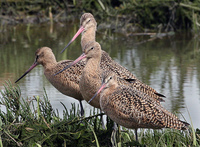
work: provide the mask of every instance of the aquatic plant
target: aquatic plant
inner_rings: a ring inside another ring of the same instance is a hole
[[[113,131],[113,122],[107,117],[106,129],[102,128],[100,116],[104,115],[95,109],[91,111],[89,117],[79,117],[79,109],[73,103],[71,109],[67,109],[63,103],[60,103],[64,106],[63,117],[59,117],[59,112],[53,109],[46,93],[44,89],[43,99],[37,96],[25,99],[21,97],[20,86],[13,86],[11,82],[5,82],[4,89],[1,90],[0,101],[1,108],[0,113],[0,146],[48,146],[113,146],[111,145],[120,146],[132,146],[136,145],[141,146],[196,146],[200,145],[200,132],[197,128],[196,132],[192,132],[191,128],[187,131],[181,131],[169,129],[156,130],[144,129],[140,129],[139,134],[139,142],[135,142],[135,137],[133,132],[134,131],[123,127]]]
[[[105,115],[101,113],[95,113],[96,111],[91,112],[91,116],[83,118],[79,117],[79,109],[72,103],[72,109],[68,110],[62,102],[63,108],[64,106],[63,117],[61,118],[58,111],[53,110],[50,102],[45,91],[43,98],[37,96],[30,98],[25,99],[21,97],[20,86],[12,86],[11,82],[5,82],[3,91],[1,89],[0,105],[6,109],[4,112],[1,108],[0,113],[1,122],[0,125],[0,144],[3,144],[3,146],[60,146],[86,146],[97,145],[98,143],[102,145],[106,145],[110,144],[110,138],[112,131],[112,127],[113,122],[108,119],[107,128],[109,129],[103,130],[99,116]]]

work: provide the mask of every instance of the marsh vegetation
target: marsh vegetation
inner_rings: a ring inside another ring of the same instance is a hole
[[[200,131],[191,124],[191,126],[188,131],[180,131],[169,129],[156,130],[146,129],[140,129],[139,138],[139,142],[135,142],[135,137],[133,131],[122,127],[119,131],[113,132],[113,122],[107,117],[106,129],[102,129],[101,118],[102,114],[96,109],[91,111],[89,115],[83,118],[80,117],[78,105],[73,104],[70,109],[62,102],[63,111],[62,116],[59,110],[53,108],[46,91],[40,89],[40,93],[36,90],[40,96],[32,96],[30,87],[13,85],[13,81],[32,63],[35,50],[39,47],[44,46],[49,46],[55,49],[54,52],[59,59],[75,59],[81,52],[78,45],[72,44],[72,48],[79,48],[76,50],[68,50],[66,54],[59,55],[60,50],[65,46],[65,41],[69,41],[74,32],[78,30],[78,23],[82,12],[91,12],[97,20],[101,31],[97,32],[100,38],[97,38],[107,52],[112,53],[110,56],[132,71],[140,79],[146,83],[154,86],[162,92],[171,93],[167,96],[174,99],[170,101],[170,110],[174,113],[186,107],[186,96],[191,96],[198,105],[198,93],[195,88],[199,89],[199,49],[200,9],[198,0],[188,1],[190,0],[176,1],[145,1],[122,0],[116,1],[108,0],[104,1],[100,0],[91,0],[55,1],[37,0],[33,1],[23,0],[9,0],[0,2],[0,23],[1,21],[0,36],[1,47],[0,56],[1,61],[0,80],[0,86],[5,85],[1,87],[0,102],[1,106],[0,117],[0,146],[90,146],[110,146],[113,144],[119,146],[131,146],[135,145],[146,146],[199,146],[200,142]],[[188,92],[185,87],[190,87],[190,81],[194,79],[197,83],[191,83],[195,92]],[[65,23],[76,24],[69,29],[63,29],[69,26]],[[44,81],[40,79],[39,87],[43,87]],[[187,29],[186,35],[181,34]],[[133,42],[136,44],[133,50]],[[14,27],[9,28],[8,24]],[[27,83],[34,84],[27,80]],[[49,87],[49,82],[45,87]],[[26,96],[22,95],[25,91]],[[57,32],[66,32],[61,34]],[[185,42],[180,43],[183,39]],[[126,39],[126,43],[122,42]],[[22,23],[26,25],[19,25]]]
[[[188,131],[179,131],[171,129],[154,130],[146,129],[140,129],[139,138],[139,142],[136,142],[134,138],[135,138],[133,131],[123,128],[117,131],[113,131],[113,122],[107,117],[106,129],[102,129],[101,116],[105,114],[103,114],[98,112],[94,113],[95,111],[91,112],[89,117],[85,117],[83,118],[79,116],[79,110],[76,105],[72,104],[72,109],[68,110],[62,102],[62,104],[65,109],[61,118],[58,111],[52,109],[51,103],[49,101],[44,88],[44,97],[39,97],[37,96],[29,98],[25,98],[21,97],[21,92],[19,86],[13,86],[9,81],[4,84],[4,90],[1,90],[1,96],[0,98],[1,102],[1,106],[5,107],[6,111],[0,111],[0,128],[1,132],[0,145],[5,147],[8,146],[62,146],[110,146],[114,145],[117,146],[132,146],[136,145],[143,146],[198,146],[200,143],[200,133],[198,129],[195,131],[193,127],[191,126]]]

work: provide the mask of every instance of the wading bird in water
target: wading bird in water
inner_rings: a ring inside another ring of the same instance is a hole
[[[59,91],[63,94],[69,96],[70,96],[76,99],[80,102],[81,114],[82,117],[84,115],[84,111],[83,106],[81,101],[84,100],[80,92],[79,84],[81,73],[85,65],[85,63],[84,61],[80,62],[74,66],[63,72],[57,76],[55,76],[53,75],[74,61],[70,60],[65,60],[58,62],[57,62],[55,57],[51,49],[47,47],[43,47],[39,49],[38,49],[35,54],[35,60],[32,66],[14,83],[16,83],[32,70],[35,67],[40,64],[43,66],[44,70],[44,74],[50,83]]]
[[[109,116],[114,122],[127,128],[135,129],[136,140],[138,141],[137,134],[137,128],[149,128],[156,129],[167,128],[171,128],[179,130],[184,130],[188,129],[189,123],[179,120],[175,115],[168,111],[160,105],[152,98],[138,90],[134,87],[132,87],[125,85],[118,85],[118,77],[113,73],[109,71],[105,71],[102,75],[102,83],[99,89],[95,94],[87,103],[91,103],[100,92],[100,104],[101,110],[105,112],[105,114]]]
[[[105,66],[102,66],[101,61],[101,47],[99,43],[94,41],[91,41],[86,45],[82,55],[73,62],[66,67],[66,69],[69,68],[78,63],[83,59],[86,58],[86,64],[82,72],[82,76],[81,76],[79,85],[80,89],[80,91],[85,101],[86,99],[87,103],[95,93],[100,86],[101,76],[101,72],[103,71],[107,71],[114,72],[121,80],[117,81],[120,83],[118,84],[130,85],[130,86],[135,88],[142,93],[146,94],[147,95],[153,99],[159,104],[160,104],[160,101],[158,99],[158,95],[155,94],[151,91],[147,91],[144,87],[140,86],[138,86],[138,83],[134,81],[129,81],[131,80],[124,79],[118,75],[115,71],[116,70],[111,70],[115,67],[110,67],[113,66],[109,64]],[[97,98],[90,103],[93,106],[97,108],[100,108],[99,98],[99,94],[97,97]],[[57,75],[59,73],[58,71]]]
[[[104,50],[101,50],[100,65],[100,66],[103,70],[107,70],[112,71],[118,76],[131,82],[134,83],[133,86],[137,87],[139,90],[147,94],[151,97],[155,98],[158,102],[158,103],[164,101],[162,97],[166,97],[165,96],[159,93],[154,89],[147,85],[143,83],[139,80],[128,70],[113,60],[112,59]],[[78,35],[82,33],[81,41],[82,51],[84,51],[85,46],[90,42],[95,41],[96,31],[97,27],[97,23],[95,19],[91,13],[85,13],[81,16],[80,23],[80,28],[77,33],[76,33],[72,39],[68,44],[62,51],[63,52],[78,36]],[[65,67],[64,69],[58,72],[57,74],[60,73],[66,69]]]

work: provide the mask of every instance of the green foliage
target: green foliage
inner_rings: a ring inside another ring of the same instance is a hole
[[[127,27],[127,25],[140,26],[144,29],[144,28],[157,29],[158,26],[162,24],[163,28],[162,29],[167,32],[170,31],[182,29],[193,29],[196,33],[200,27],[200,14],[199,1],[183,0],[184,1],[170,0],[160,1],[156,0],[152,1],[136,0],[103,0],[77,0],[69,1],[55,0],[57,1],[49,0],[51,1],[43,0],[45,1],[39,0],[34,1],[22,0],[15,1],[9,0],[11,1],[6,1],[0,2],[2,8],[0,12],[2,22],[7,21],[10,23],[35,23],[48,21],[52,21],[49,13],[53,13],[54,21],[63,20],[67,20],[76,18],[77,14],[79,17],[82,12],[91,12],[97,18],[102,21],[109,20],[108,24],[112,20],[120,19],[124,23],[122,27]],[[25,16],[29,16],[29,18],[25,18]],[[16,18],[10,17],[8,16],[13,16]]]
[[[144,133],[144,137],[142,137],[142,142],[144,142],[149,145],[154,146],[189,146],[187,145],[191,144],[191,139],[189,133],[190,132],[184,131],[180,131],[168,129],[163,129],[165,130],[148,130]]]
[[[112,130],[111,124],[114,122],[108,121],[107,126],[108,130],[102,130],[101,119],[98,118],[104,114],[95,114],[89,117],[83,118],[79,117],[79,111],[73,103],[72,105],[72,109],[69,110],[63,105],[65,109],[63,112],[63,118],[60,118],[58,112],[57,113],[53,110],[51,105],[46,94],[43,96],[43,100],[37,96],[32,99],[25,99],[21,97],[20,89],[18,86],[14,87],[9,81],[4,84],[4,90],[1,90],[0,104],[6,108],[6,111],[0,110],[0,116],[1,120],[0,131],[1,143],[5,146],[64,146],[62,145],[69,146],[93,146],[98,144],[105,145],[110,144],[110,138]],[[37,107],[36,109],[35,104]]]
[[[7,82],[4,85],[4,90],[1,90],[0,104],[6,108],[6,111],[0,110],[0,145],[5,147],[8,146],[44,146],[42,147],[51,146],[112,146],[110,145],[123,146],[136,146],[134,145],[143,146],[193,146],[195,141],[196,146],[200,145],[200,132],[197,128],[196,132],[192,132],[191,128],[187,131],[181,131],[169,129],[157,130],[147,130],[141,129],[139,132],[139,142],[136,142],[134,138],[134,134],[132,130],[124,128],[121,130],[118,126],[118,130],[113,130],[113,122],[107,116],[107,121],[106,128],[108,129],[103,129],[101,123],[101,117],[105,114],[99,113],[94,109],[89,117],[79,117],[79,111],[73,103],[72,105],[72,109],[68,110],[63,103],[65,109],[63,112],[63,118],[60,118],[58,112],[57,113],[53,110],[45,91],[43,98],[35,97],[32,99],[25,99],[21,97],[20,87],[16,86],[12,86],[11,82]],[[196,136],[196,140],[193,140],[192,134]],[[36,110],[35,104],[38,106]]]

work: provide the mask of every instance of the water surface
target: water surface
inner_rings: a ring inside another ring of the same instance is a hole
[[[108,30],[98,30],[97,35],[97,40],[105,51],[107,51],[114,60],[127,68],[139,79],[166,96],[165,101],[162,105],[168,110],[175,113],[183,120],[185,118],[190,124],[191,122],[189,115],[190,113],[195,128],[200,128],[200,89],[200,55],[199,38],[194,36],[190,33],[181,32],[171,36],[167,36],[139,44],[139,42],[149,39],[149,36],[133,36],[127,37],[124,35]],[[34,61],[35,55],[35,51],[39,48],[45,46],[51,47],[58,61],[68,59],[74,60],[76,58],[81,54],[80,41],[80,36],[62,55],[60,52],[76,32],[79,26],[80,25],[71,23],[67,24],[54,24],[53,29],[51,28],[49,24],[31,25],[8,26],[1,31],[0,36],[0,87],[2,90],[5,80],[9,80],[13,83],[31,66]],[[18,82],[22,92],[22,96],[25,97],[42,96],[44,92],[43,88],[45,88],[48,96],[52,104],[54,109],[58,109],[62,115],[63,106],[59,102],[63,102],[67,108],[71,109],[71,103],[79,103],[74,99],[66,96],[58,92],[47,80],[43,74],[43,70],[42,66],[38,66],[28,74],[28,75]],[[87,114],[93,108],[84,101],[84,107]]]

